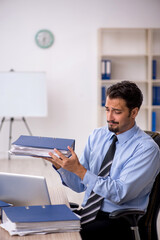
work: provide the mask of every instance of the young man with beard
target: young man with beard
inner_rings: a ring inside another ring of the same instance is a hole
[[[128,223],[124,219],[114,220],[109,219],[109,213],[115,210],[127,208],[137,208],[142,210],[146,210],[151,190],[155,179],[160,170],[160,153],[159,148],[152,138],[142,131],[136,124],[135,120],[141,106],[143,100],[143,96],[140,90],[135,83],[127,81],[123,81],[108,88],[105,107],[106,111],[107,125],[103,127],[94,130],[89,137],[83,153],[79,160],[77,156],[73,150],[68,147],[72,155],[69,159],[55,149],[60,158],[50,153],[51,159],[48,159],[58,171],[61,177],[63,184],[78,192],[86,191],[81,209],[78,213],[82,216],[81,223],[82,228],[81,233],[82,239],[87,240],[92,239],[105,239],[112,240],[120,238],[125,239],[131,239],[130,231]],[[115,148],[113,156],[113,161],[108,173],[101,174],[110,163],[108,163],[101,171],[101,166],[106,154],[112,143],[114,137],[115,140],[114,144]]]

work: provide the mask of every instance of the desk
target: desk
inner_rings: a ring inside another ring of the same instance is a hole
[[[44,166],[43,160],[39,159],[35,159],[29,158],[31,159],[13,159],[9,161],[6,160],[2,161],[0,160],[1,171],[7,172],[11,172],[27,174],[42,175],[46,177],[47,183],[52,204],[65,204],[69,206],[68,199],[65,192],[64,188],[61,183],[61,181],[56,173],[53,169],[50,164],[47,164],[47,166]],[[55,233],[44,235],[34,235],[19,237],[21,236],[10,236],[8,232],[1,228],[0,229],[0,240],[81,240],[81,238],[79,232],[67,233]]]
[[[1,228],[0,229],[0,240],[81,240],[81,238],[79,232],[67,233],[55,233],[43,235],[30,235],[21,237],[19,236],[10,236],[8,232]],[[68,205],[68,201],[64,191],[63,188],[59,187],[56,187],[58,188],[53,190],[56,191],[56,198],[59,199],[59,203],[61,204],[65,203],[66,204]],[[57,202],[57,200],[55,201]]]

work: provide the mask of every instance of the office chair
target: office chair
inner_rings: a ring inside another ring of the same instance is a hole
[[[111,213],[110,214],[110,218],[115,219],[122,217],[126,219],[129,223],[132,231],[133,233],[133,239],[138,240],[158,240],[157,227],[157,219],[160,207],[160,172],[157,176],[155,181],[150,195],[148,207],[146,212],[136,209],[131,209],[117,210]],[[155,141],[158,145],[160,148],[160,134],[155,132],[147,131],[145,132],[150,135]]]

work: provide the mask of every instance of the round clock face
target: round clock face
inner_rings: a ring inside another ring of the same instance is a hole
[[[52,33],[53,32],[51,32],[48,30],[43,29],[43,30],[38,31],[35,37],[35,40],[38,46],[42,48],[47,48],[51,47],[54,41],[54,37]]]

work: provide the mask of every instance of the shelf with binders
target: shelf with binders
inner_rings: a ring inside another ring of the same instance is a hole
[[[135,57],[130,56],[126,56],[120,57],[122,56],[117,57],[113,56],[103,56],[100,63],[101,65],[100,70],[101,68],[101,80],[103,81],[112,80],[122,81],[120,80],[140,81],[147,82],[148,77],[147,74],[148,74],[146,70],[148,67],[148,57],[146,56],[133,56]],[[138,70],[138,74],[137,76],[137,72]],[[106,79],[105,77],[106,75]]]
[[[98,106],[97,125],[101,126],[106,123],[105,118],[104,103],[105,105],[104,94],[104,89],[111,85],[121,81],[126,80],[132,81],[136,83],[142,91],[144,99],[143,104],[137,117],[137,123],[142,129],[147,130],[152,130],[152,111],[156,111],[160,115],[160,104],[155,101],[153,105],[153,92],[155,89],[159,89],[160,85],[160,29],[146,28],[130,29],[124,28],[117,29],[101,28],[98,32],[98,77],[97,81],[98,91],[98,102],[97,100]],[[109,66],[109,72],[107,72],[107,77],[102,77],[102,73],[106,73],[102,65],[102,61],[108,62]],[[153,59],[155,65],[153,67]],[[156,90],[159,95],[159,90]],[[156,66],[156,69],[153,68]]]

